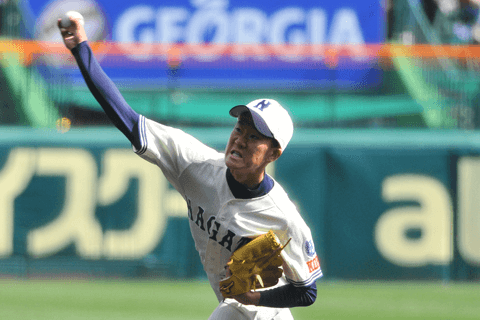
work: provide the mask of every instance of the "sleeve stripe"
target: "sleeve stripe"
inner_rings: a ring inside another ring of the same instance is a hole
[[[143,115],[140,115],[139,119],[139,123],[140,139],[141,147],[136,153],[139,155],[143,154],[147,149],[148,142],[146,137],[145,118]]]
[[[322,277],[323,275],[321,269],[320,269],[315,272],[307,279],[303,281],[295,281],[287,278],[287,281],[297,287],[305,286],[309,286],[310,285],[316,280]]]

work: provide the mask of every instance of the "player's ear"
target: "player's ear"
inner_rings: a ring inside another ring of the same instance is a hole
[[[277,160],[281,155],[282,153],[282,149],[279,147],[272,147],[271,152],[269,158],[269,162],[273,162]]]

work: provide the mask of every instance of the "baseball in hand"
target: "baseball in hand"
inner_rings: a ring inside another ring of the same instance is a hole
[[[79,12],[75,11],[68,11],[61,19],[60,25],[62,26],[60,27],[66,28],[70,26],[71,25],[71,21],[70,18],[78,18],[81,25],[84,26],[84,19],[82,15]]]

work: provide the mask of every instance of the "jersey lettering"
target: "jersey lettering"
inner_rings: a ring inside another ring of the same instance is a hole
[[[193,221],[193,215],[192,211],[191,202],[188,198],[187,200],[188,214],[189,219],[192,221]]]
[[[224,236],[219,244],[226,248],[227,250],[231,251],[232,241],[233,243],[233,238],[236,234],[231,231],[232,230],[227,230],[227,235]],[[227,244],[227,246],[224,245]]]
[[[191,225],[193,228],[193,223],[197,226],[203,231],[206,231],[208,234],[210,239],[216,242],[223,247],[232,253],[232,247],[235,241],[236,235],[233,231],[225,228],[224,227],[222,231],[222,225],[217,221],[216,216],[210,216],[205,223],[205,211],[201,206],[197,206],[196,218],[194,218],[193,210],[191,202],[187,197],[188,216],[192,223]],[[235,246],[235,250],[253,240],[242,236]],[[218,239],[220,238],[219,233],[223,236],[220,241]]]
[[[201,229],[205,231],[204,224],[203,213],[204,215],[204,209],[200,207],[198,207],[198,212],[197,214],[196,223]]]
[[[256,106],[255,104],[254,108],[260,109],[258,110],[263,111],[263,109],[267,108],[271,103],[272,102],[265,100],[260,101]]]
[[[210,236],[211,234],[210,239],[217,241],[217,236],[219,229],[222,226],[216,221],[215,220],[215,216],[212,216],[207,222],[207,231]],[[212,223],[214,223],[214,227],[212,227]]]
[[[315,256],[315,258],[307,262],[307,265],[310,273],[311,273],[316,270],[320,269],[320,265],[319,261],[318,256]]]

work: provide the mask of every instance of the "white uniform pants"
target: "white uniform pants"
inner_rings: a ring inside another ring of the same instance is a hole
[[[213,312],[208,320],[293,320],[293,316],[288,308],[274,308],[260,307],[240,304],[235,299],[227,299],[221,302]]]

